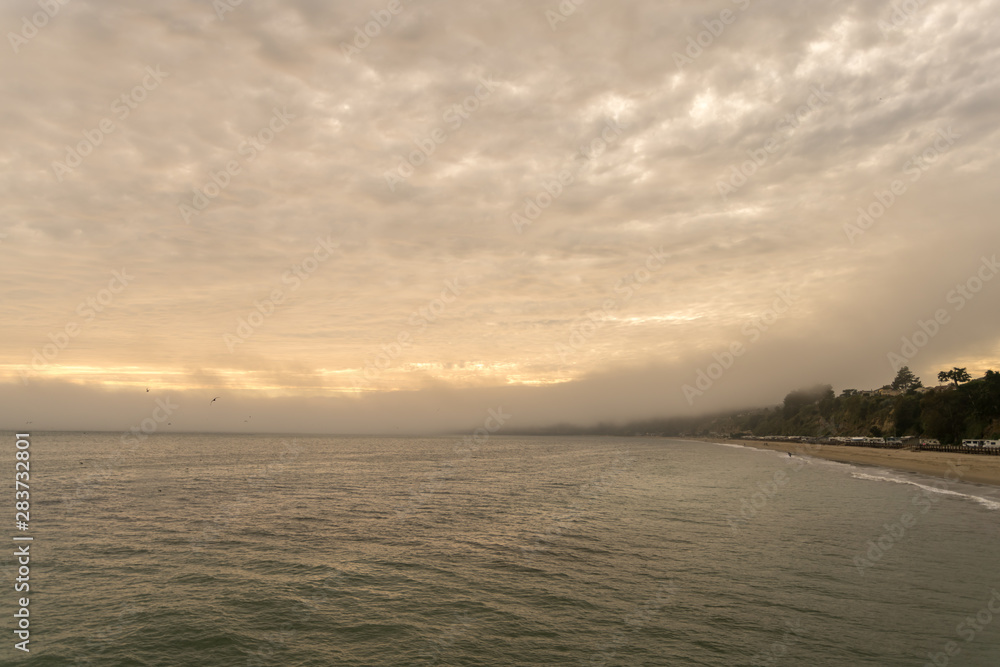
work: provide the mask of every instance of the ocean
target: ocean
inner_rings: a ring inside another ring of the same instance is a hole
[[[1,664],[133,666],[632,665],[1000,665],[1000,489],[733,446],[657,438],[555,437],[418,438],[155,434],[140,443],[113,433],[35,433],[31,439],[31,593],[6,593],[7,622],[19,595],[30,596],[31,654],[15,650],[11,632],[0,652]],[[8,583],[17,575],[12,547],[0,559]],[[13,472],[3,482],[13,498]]]

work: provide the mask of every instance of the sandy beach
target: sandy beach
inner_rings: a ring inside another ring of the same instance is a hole
[[[760,449],[783,451],[841,462],[878,466],[950,479],[954,481],[957,473],[962,481],[1000,486],[1000,456],[995,456],[942,452],[921,452],[905,450],[883,449],[784,442],[768,442],[752,440],[731,440],[707,438],[694,438],[698,440],[743,445]]]

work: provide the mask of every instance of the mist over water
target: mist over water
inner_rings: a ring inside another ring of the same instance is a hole
[[[1000,540],[996,489],[966,484],[941,485],[930,478],[749,449],[653,438],[491,437],[473,450],[460,438],[357,438],[194,435],[154,435],[140,448],[123,454],[118,434],[38,433],[32,441],[33,519],[32,664],[158,665],[923,665],[952,641],[961,651],[949,664],[992,665],[1000,663],[1000,633],[996,620],[960,634],[962,620],[985,609],[1000,581],[994,557]],[[909,512],[916,523],[882,539]]]

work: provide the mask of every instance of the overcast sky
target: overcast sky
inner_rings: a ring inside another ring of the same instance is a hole
[[[892,380],[895,353],[930,385],[939,370],[964,365],[975,375],[1000,366],[998,187],[1000,144],[1000,2],[913,1],[908,14],[888,2],[552,2],[190,0],[164,3],[12,0],[0,4],[2,112],[0,428],[126,428],[153,413],[156,399],[173,401],[170,429],[247,430],[276,430],[400,432],[475,427],[501,405],[513,425],[620,420],[778,402],[790,390],[822,381],[840,389],[878,387]]]

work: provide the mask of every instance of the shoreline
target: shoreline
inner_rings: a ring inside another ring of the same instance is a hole
[[[687,440],[733,444],[765,450],[780,451],[838,462],[876,466],[937,477],[955,481],[956,474],[960,477],[960,481],[995,486],[1000,486],[1000,457],[946,452],[924,452],[901,449],[883,449],[788,442],[771,442],[752,440],[735,440],[719,438],[692,437]]]

